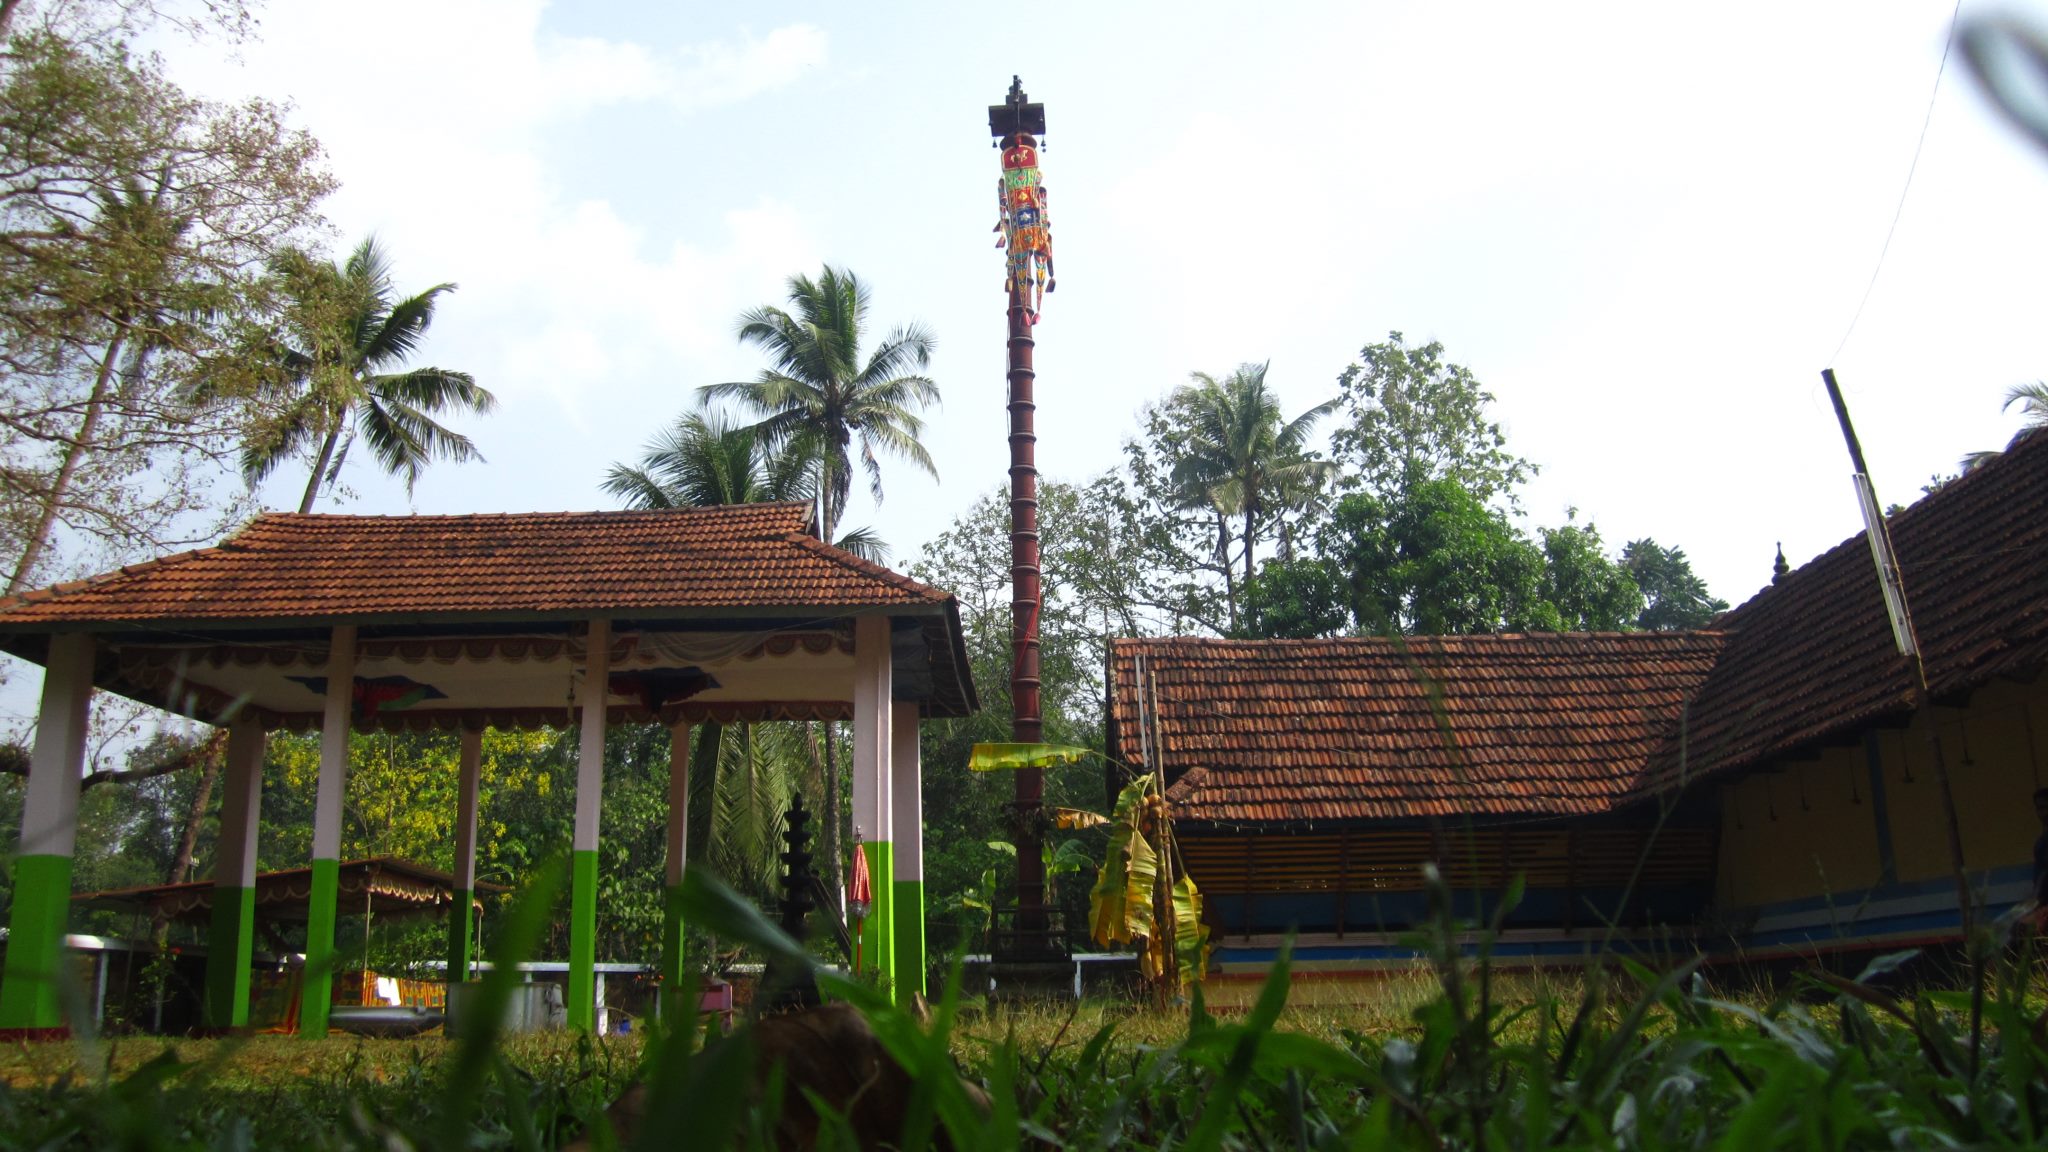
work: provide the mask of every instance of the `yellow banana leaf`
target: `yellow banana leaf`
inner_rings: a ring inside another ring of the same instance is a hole
[[[1111,823],[1110,818],[1095,812],[1079,809],[1056,807],[1051,807],[1047,810],[1052,814],[1054,826],[1061,829],[1083,829],[1104,826]]]
[[[1094,754],[1087,748],[1039,743],[999,743],[976,743],[971,750],[969,768],[975,771],[1010,770],[1025,768],[1045,768],[1075,763]]]
[[[1175,883],[1172,893],[1176,952],[1183,986],[1199,981],[1205,972],[1210,950],[1210,930],[1203,918],[1203,899],[1191,876],[1183,873]]]
[[[1158,857],[1138,826],[1150,778],[1141,778],[1125,788],[1117,800],[1106,858],[1090,895],[1090,934],[1099,945],[1124,944],[1152,934],[1154,894],[1158,876]]]

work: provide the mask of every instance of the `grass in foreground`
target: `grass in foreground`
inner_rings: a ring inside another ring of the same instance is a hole
[[[1690,965],[1662,974],[1623,966],[1561,981],[1496,978],[1487,966],[1437,956],[1425,979],[1390,984],[1377,1007],[1285,1006],[1290,988],[1284,961],[1247,1007],[1213,1016],[1199,998],[1173,1013],[1096,1002],[1069,1009],[973,1010],[949,992],[924,1026],[863,987],[822,974],[829,992],[856,1005],[916,1086],[897,1121],[899,1147],[926,1147],[941,1135],[955,1148],[1539,1149],[2030,1147],[2048,1143],[2048,1016],[2025,1001],[2033,951],[1987,937],[1978,950],[1984,978],[1960,991],[1898,998],[1876,986],[1896,960],[1881,961],[1859,982],[1815,975],[1776,999],[1720,996]],[[803,1087],[773,1075],[756,1085],[749,1029],[725,1038],[688,1026],[635,1041],[481,1035],[462,1040],[143,1043],[10,1052],[0,1067],[0,1148],[553,1148],[579,1136],[626,1083],[645,1078],[653,1101],[640,1147],[776,1148],[779,1102],[800,1100]],[[689,915],[790,965],[803,954],[722,888],[692,886]],[[819,1147],[855,1147],[850,1127],[827,1120]],[[987,1087],[991,1107],[980,1109],[954,1070]],[[516,956],[517,931],[499,938]],[[611,1146],[600,1122],[592,1142]]]

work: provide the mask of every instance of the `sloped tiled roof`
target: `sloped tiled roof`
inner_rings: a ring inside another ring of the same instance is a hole
[[[1111,755],[1137,766],[1146,761],[1138,725],[1141,657],[1149,687],[1143,701],[1181,819],[1224,823],[1402,819],[1452,815],[1566,815],[1602,811],[1634,785],[1722,648],[1718,633],[1519,634],[1515,635],[1294,641],[1187,639],[1118,640],[1111,646]]]
[[[1140,764],[1136,662],[1142,652],[1158,687],[1158,714],[1171,795],[1184,818],[1225,823],[1408,818],[1436,815],[1558,815],[1600,812],[1716,773],[1749,769],[1812,746],[1848,739],[1874,720],[1903,717],[1915,707],[1915,667],[1897,655],[1866,538],[1859,532],[1717,620],[1713,633],[1419,637],[1405,641],[1412,662],[1386,640],[1305,641],[1121,640],[1111,645],[1111,754]],[[2048,433],[2039,433],[1889,519],[1933,699],[1956,699],[1999,676],[2033,677],[2048,663]],[[1443,726],[1429,704],[1422,680],[1441,684]]]
[[[71,624],[372,618],[475,613],[543,615],[600,612],[758,611],[772,609],[934,608],[948,604],[950,595],[825,544],[806,533],[808,506],[784,503],[679,510],[436,516],[263,515],[221,545],[180,554],[0,602],[0,630],[19,631]]]
[[[1662,755],[1644,787],[1661,789],[1698,774],[1751,766],[1811,744],[1841,737],[1874,720],[1911,711],[1915,687],[1913,666],[1897,654],[1866,536],[1858,532],[1716,621],[1730,638],[1693,707],[1689,767],[1682,771],[1675,754]],[[1888,519],[1933,698],[1956,697],[2002,674],[2032,675],[2048,661],[2048,432],[2021,439],[2006,452]],[[1852,500],[1846,475],[1840,493],[1845,506]]]

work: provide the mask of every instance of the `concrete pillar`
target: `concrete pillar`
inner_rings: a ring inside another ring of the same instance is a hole
[[[665,837],[666,874],[663,933],[660,943],[660,971],[664,992],[679,987],[686,963],[686,925],[678,902],[687,860],[687,832],[689,792],[690,724],[679,722],[671,727],[668,820]]]
[[[895,987],[894,857],[891,838],[894,833],[891,798],[892,658],[890,621],[886,617],[866,616],[855,619],[855,667],[853,737],[853,813],[856,841],[866,857],[873,892],[872,905],[860,933],[861,968],[886,989]]]
[[[592,620],[589,626],[581,704],[580,736],[572,862],[571,940],[566,1009],[568,1027],[589,1033],[596,1026],[595,949],[598,849],[603,782],[603,759],[607,717],[609,671],[610,623],[605,619]]]
[[[14,863],[14,891],[4,972],[0,977],[0,1030],[55,1030],[63,1025],[59,985],[70,905],[72,861],[95,647],[91,634],[73,633],[50,637],[38,724],[24,799],[20,841]]]
[[[893,704],[890,800],[893,814],[895,951],[897,1002],[906,1004],[912,994],[929,995],[926,985],[928,974],[925,932],[926,911],[922,869],[921,736],[918,703],[899,700]]]
[[[352,730],[357,631],[354,625],[338,625],[332,629],[326,672],[326,690],[321,729],[322,738],[315,806],[305,968],[301,977],[300,1035],[317,1038],[327,1035],[335,957],[334,942],[338,897],[338,871],[342,820]]]
[[[482,729],[465,726],[460,730],[458,806],[454,829],[456,843],[453,870],[453,903],[450,912],[446,981],[451,984],[467,981],[474,958],[476,921],[474,905]]]
[[[245,717],[230,724],[226,754],[225,787],[215,855],[204,1018],[208,1028],[237,1029],[247,1027],[254,934],[255,880],[266,735],[259,723]]]

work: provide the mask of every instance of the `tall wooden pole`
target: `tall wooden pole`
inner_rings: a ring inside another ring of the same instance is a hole
[[[1050,228],[1036,170],[1036,155],[1045,126],[1043,105],[1030,103],[1015,77],[1003,104],[989,107],[991,133],[1004,156],[1004,179],[998,186],[1007,253],[1007,365],[1010,461],[1011,565],[1013,593],[1012,740],[1034,744],[1042,739],[1040,664],[1041,563],[1035,452],[1034,281],[1051,270]],[[1016,772],[1013,816],[1017,866],[1017,916],[1012,942],[1016,959],[1029,959],[1053,951],[1045,905],[1045,875],[1041,842],[1043,770],[1029,767]]]
[[[1042,739],[1039,634],[1041,580],[1035,452],[1034,343],[1023,285],[1013,285],[1009,298],[1008,377],[1009,383],[1012,581],[1013,585],[1012,740],[1034,744]],[[1035,952],[1047,926],[1044,904],[1044,871],[1039,824],[1043,792],[1043,769],[1029,766],[1016,773],[1014,805],[1017,828],[1017,931],[1026,951]]]

